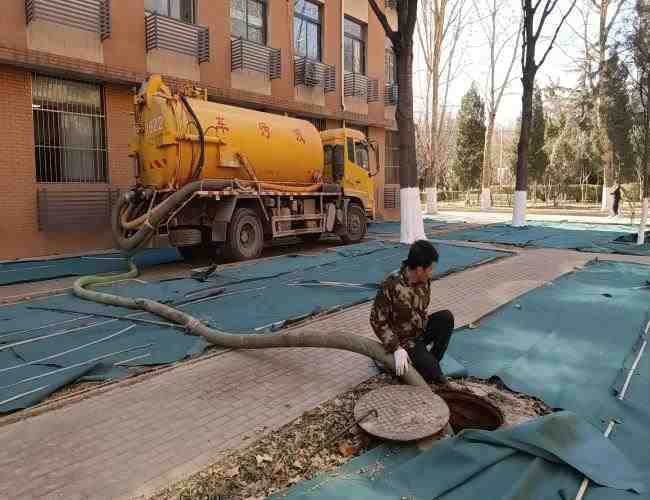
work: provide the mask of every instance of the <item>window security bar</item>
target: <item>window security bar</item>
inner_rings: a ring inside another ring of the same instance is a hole
[[[231,40],[231,71],[246,70],[256,71],[267,75],[269,79],[276,79],[281,77],[281,51],[252,41],[241,38],[235,38]]]
[[[31,21],[40,20],[51,22],[86,31],[95,32],[99,34],[102,41],[111,36],[110,0],[25,0],[26,23],[30,25]]]
[[[173,18],[156,13],[148,13],[146,17],[146,50],[161,49],[196,57],[199,64],[210,61],[209,42],[209,28],[187,23]]]

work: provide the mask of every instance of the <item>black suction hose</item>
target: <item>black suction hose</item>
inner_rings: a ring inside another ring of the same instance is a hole
[[[193,172],[191,179],[195,181],[199,179],[203,168],[205,156],[205,138],[203,129],[197,116],[188,101],[185,95],[180,96],[182,102],[193,120],[198,132],[200,147],[200,154]]]

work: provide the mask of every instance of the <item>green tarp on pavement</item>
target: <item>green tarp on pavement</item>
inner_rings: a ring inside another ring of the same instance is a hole
[[[167,364],[201,352],[208,344],[201,338],[184,334],[174,329],[95,317],[92,313],[105,313],[125,316],[134,312],[77,299],[70,293],[0,308],[0,413],[31,406],[67,383],[80,377],[86,380],[100,380],[128,375],[131,367]],[[149,298],[174,305],[212,326],[228,332],[259,334],[282,327],[287,321],[310,317],[315,314],[341,309],[374,297],[377,283],[388,273],[398,268],[408,252],[408,246],[376,241],[343,247],[311,256],[285,256],[218,270],[206,283],[186,278],[147,283],[123,282],[99,289],[125,296]],[[511,254],[449,245],[437,245],[441,257],[436,272],[440,276]],[[31,309],[35,306],[73,310],[83,314],[73,314]],[[218,295],[202,300],[196,298],[210,289],[223,291]],[[321,281],[347,283],[343,286],[322,285]],[[455,373],[462,368],[452,363],[447,369]],[[139,314],[140,319],[160,319],[147,314]]]
[[[27,282],[40,281],[65,277],[104,273],[123,272],[128,270],[127,260],[119,253],[104,254],[65,258],[55,258],[44,260],[35,260],[0,263],[0,286]],[[180,260],[180,256],[175,248],[163,248],[159,249],[144,249],[135,256],[136,263],[141,267],[148,267]]]
[[[638,497],[636,493],[647,491],[643,475],[599,430],[571,412],[558,412],[520,425],[491,432],[466,429],[454,437],[434,444],[430,449],[421,451],[414,445],[382,445],[339,468],[335,474],[323,474],[309,481],[302,482],[289,490],[272,497],[293,500],[316,498],[323,499],[353,499],[467,500],[481,499],[500,500],[573,499],[584,476],[588,477],[598,488],[611,492],[615,490]]]
[[[610,419],[618,419],[609,440],[640,473],[643,483],[650,484],[650,351],[642,357],[623,401],[616,398],[646,334],[650,308],[650,267],[637,264],[594,261],[581,270],[568,274],[505,305],[482,320],[477,328],[457,330],[452,338],[448,352],[466,367],[470,375],[486,379],[497,377],[513,390],[530,394],[543,400],[554,409],[571,411],[603,433]],[[575,470],[586,472],[583,464],[597,458],[594,464],[613,470],[623,461],[611,454],[591,451],[583,446],[577,435],[569,434],[560,426],[549,431],[571,454],[572,460],[561,459],[571,467],[560,467],[545,458],[538,460],[520,456],[492,464],[479,453],[479,464],[487,463],[489,467],[476,477],[475,442],[468,443],[465,438],[442,444],[431,451],[433,455],[411,460],[412,451],[407,450],[404,464],[386,468],[391,474],[385,482],[404,485],[404,496],[416,493],[415,498],[472,499],[476,498],[505,499],[574,499],[580,480]],[[355,479],[324,491],[320,498],[340,498],[359,490],[358,498],[394,498],[397,493],[390,484]],[[642,494],[591,485],[585,498],[590,500],[650,498],[646,490]],[[454,473],[466,478],[466,482],[439,497]],[[340,471],[328,477],[328,481],[339,481]],[[368,454],[360,463],[371,463],[373,455]],[[403,483],[402,477],[412,478],[413,483]],[[295,491],[306,492],[301,484]],[[366,490],[355,485],[362,481]],[[400,462],[399,452],[392,460]],[[611,484],[595,478],[602,485]],[[393,496],[383,496],[386,490]],[[526,490],[534,484],[537,489]],[[481,433],[482,439],[490,433]]]
[[[495,224],[479,228],[449,232],[440,237],[446,240],[456,240],[502,244],[524,247],[534,247],[570,249],[586,252],[597,252],[636,255],[650,255],[650,237],[646,237],[647,244],[643,245],[636,245],[636,227],[631,225],[591,224],[567,222],[538,222],[529,222],[524,227],[514,227],[508,224]]]

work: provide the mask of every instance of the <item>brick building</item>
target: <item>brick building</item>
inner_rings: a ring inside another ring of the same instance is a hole
[[[380,174],[375,178],[377,210],[380,216],[395,216],[399,197],[395,119],[396,88],[393,56],[381,26],[365,0],[4,0],[0,24],[0,172],[1,176],[0,260],[82,252],[113,247],[107,220],[111,204],[118,190],[130,185],[133,175],[132,159],[128,157],[128,141],[133,129],[132,100],[133,90],[151,73],[160,73],[173,84],[190,81],[208,89],[210,100],[309,119],[320,129],[344,126],[358,128],[380,144]],[[394,25],[397,15],[389,0],[385,0],[387,16]]]

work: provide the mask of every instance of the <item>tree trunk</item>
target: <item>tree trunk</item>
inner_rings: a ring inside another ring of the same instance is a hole
[[[400,153],[400,204],[401,228],[400,242],[409,244],[420,239],[426,239],[424,231],[417,171],[416,158],[415,129],[413,118],[413,85],[412,81],[413,69],[413,40],[402,37],[402,42],[396,58],[398,70],[398,84],[400,91],[397,108],[396,116],[399,133]]]
[[[481,195],[481,209],[484,210],[491,208],[491,193],[490,189],[492,178],[492,144],[496,115],[495,111],[490,111],[488,117],[488,122],[486,130],[482,170],[482,180],[481,184],[482,188]]]
[[[530,76],[522,78],[523,85],[522,106],[522,115],[520,135],[518,146],[518,154],[516,172],[516,181],[514,201],[513,220],[512,222],[513,226],[518,227],[525,225],[526,219],[526,201],[527,179],[528,175],[527,168],[530,130],[532,122],[532,111],[534,80],[534,74]]]

